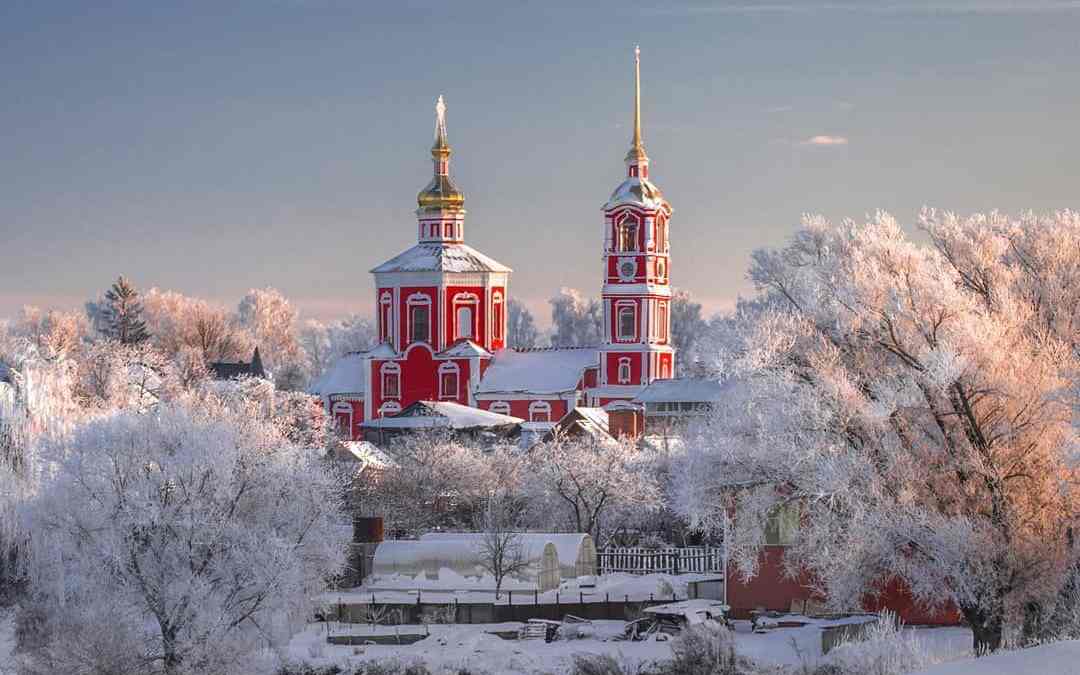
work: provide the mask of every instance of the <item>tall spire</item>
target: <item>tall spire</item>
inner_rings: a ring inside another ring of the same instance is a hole
[[[452,151],[447,139],[446,124],[446,106],[441,94],[437,100],[435,107],[436,118],[435,123],[435,137],[431,152],[433,163],[433,179],[418,195],[418,206],[424,211],[437,211],[445,209],[459,209],[463,206],[464,196],[452,183],[449,176],[449,159]]]
[[[640,104],[641,98],[640,69],[640,47],[635,45],[635,85],[634,108],[634,129],[631,147],[628,152],[625,159],[631,176],[647,177],[647,168],[648,158],[642,141]]]

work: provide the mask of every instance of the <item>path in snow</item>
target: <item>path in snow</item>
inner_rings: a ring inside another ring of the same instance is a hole
[[[935,666],[915,675],[1080,675],[1080,641],[1065,641],[1031,648],[1000,653],[976,659],[971,658]]]

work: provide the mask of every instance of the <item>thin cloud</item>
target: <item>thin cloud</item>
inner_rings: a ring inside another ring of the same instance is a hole
[[[847,137],[828,135],[817,135],[801,141],[800,145],[807,146],[841,146],[848,145],[849,141]]]

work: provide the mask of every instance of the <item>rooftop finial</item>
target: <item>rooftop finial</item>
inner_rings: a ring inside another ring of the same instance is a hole
[[[435,141],[435,147],[445,147],[448,145],[446,127],[446,106],[441,94],[437,100],[435,108],[436,112]]]
[[[640,77],[640,47],[636,45],[635,48],[635,97],[634,120],[634,130],[633,145],[635,149],[642,148],[641,128],[640,119],[640,100],[641,96]]]

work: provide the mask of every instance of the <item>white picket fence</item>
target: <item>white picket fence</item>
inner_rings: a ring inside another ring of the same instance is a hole
[[[658,549],[650,549],[635,547],[609,547],[597,552],[599,570],[601,574],[620,572],[641,575],[653,573],[679,574],[684,573],[722,573],[724,569],[723,548],[705,546],[703,547],[674,547]]]

